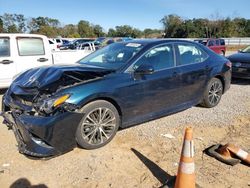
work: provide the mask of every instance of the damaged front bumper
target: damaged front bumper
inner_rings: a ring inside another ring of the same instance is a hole
[[[39,157],[48,157],[62,154],[73,149],[76,146],[75,133],[83,115],[83,114],[75,112],[66,112],[51,116],[46,117],[42,116],[29,115],[23,114],[20,115],[13,110],[11,111],[4,111],[0,114],[4,119],[4,123],[14,132],[18,145],[19,152],[30,156]]]

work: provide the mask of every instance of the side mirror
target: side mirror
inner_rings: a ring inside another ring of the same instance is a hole
[[[153,66],[145,64],[142,64],[142,65],[138,67],[135,71],[135,74],[145,75],[146,74],[151,74],[155,71],[154,70]]]

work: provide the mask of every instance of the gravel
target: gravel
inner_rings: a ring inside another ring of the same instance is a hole
[[[235,118],[241,116],[250,115],[250,80],[238,80],[233,81],[229,90],[223,95],[219,105],[214,108],[204,108],[199,106],[193,107],[184,111],[152,121],[140,125],[133,128],[133,132],[136,132],[138,136],[143,135],[145,139],[152,139],[160,133],[166,133],[171,132],[174,128],[185,125],[192,125],[196,127],[201,127],[213,125],[219,127],[226,126],[233,122]],[[122,130],[122,134],[131,131],[130,129]]]
[[[224,94],[219,105],[214,108],[209,109],[201,107],[193,107],[184,111],[152,121],[119,131],[113,141],[106,146],[96,150],[85,150],[77,148],[70,152],[52,159],[43,161],[39,160],[31,160],[18,153],[16,147],[16,141],[12,132],[6,129],[8,128],[0,123],[0,177],[1,187],[8,187],[13,183],[19,183],[19,181],[34,186],[45,185],[49,187],[160,187],[163,180],[166,180],[167,174],[176,175],[177,168],[183,136],[183,128],[190,125],[194,127],[196,152],[195,158],[197,173],[197,183],[205,187],[234,187],[236,183],[240,187],[246,187],[249,182],[249,168],[242,165],[237,166],[233,168],[222,164],[212,158],[202,155],[202,151],[212,143],[217,143],[225,139],[226,141],[235,136],[236,141],[248,148],[250,142],[248,134],[250,129],[250,81],[236,80],[231,86],[230,90]],[[230,133],[231,128],[236,133]],[[152,168],[146,166],[145,164],[150,164]],[[235,123],[235,121],[242,121],[242,123]],[[157,171],[157,173],[152,172],[152,169]],[[165,137],[161,135],[169,135]],[[134,148],[137,153],[132,150]]]

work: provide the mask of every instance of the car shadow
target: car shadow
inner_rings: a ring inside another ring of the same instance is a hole
[[[135,149],[133,148],[131,148],[131,150],[140,160],[144,165],[148,168],[155,178],[157,178],[160,183],[161,181],[162,186],[160,187],[163,187],[167,185],[170,188],[174,187],[175,177],[176,176],[172,176],[169,174],[156,164],[141,153]]]
[[[232,78],[231,84],[240,85],[250,85],[250,79],[244,79],[236,78]]]
[[[10,188],[47,188],[49,187],[44,184],[32,185],[31,185],[30,181],[28,179],[24,178],[21,178],[17,180],[10,185]]]

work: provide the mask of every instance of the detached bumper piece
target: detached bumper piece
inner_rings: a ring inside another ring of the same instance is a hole
[[[82,117],[82,114],[73,112],[67,112],[54,116],[47,117],[26,115],[18,115],[13,112],[6,112],[1,114],[4,118],[4,123],[11,129],[13,129],[18,145],[19,152],[33,157],[40,157],[40,158],[56,156],[71,150],[76,146],[75,135],[76,130],[79,123]]]

